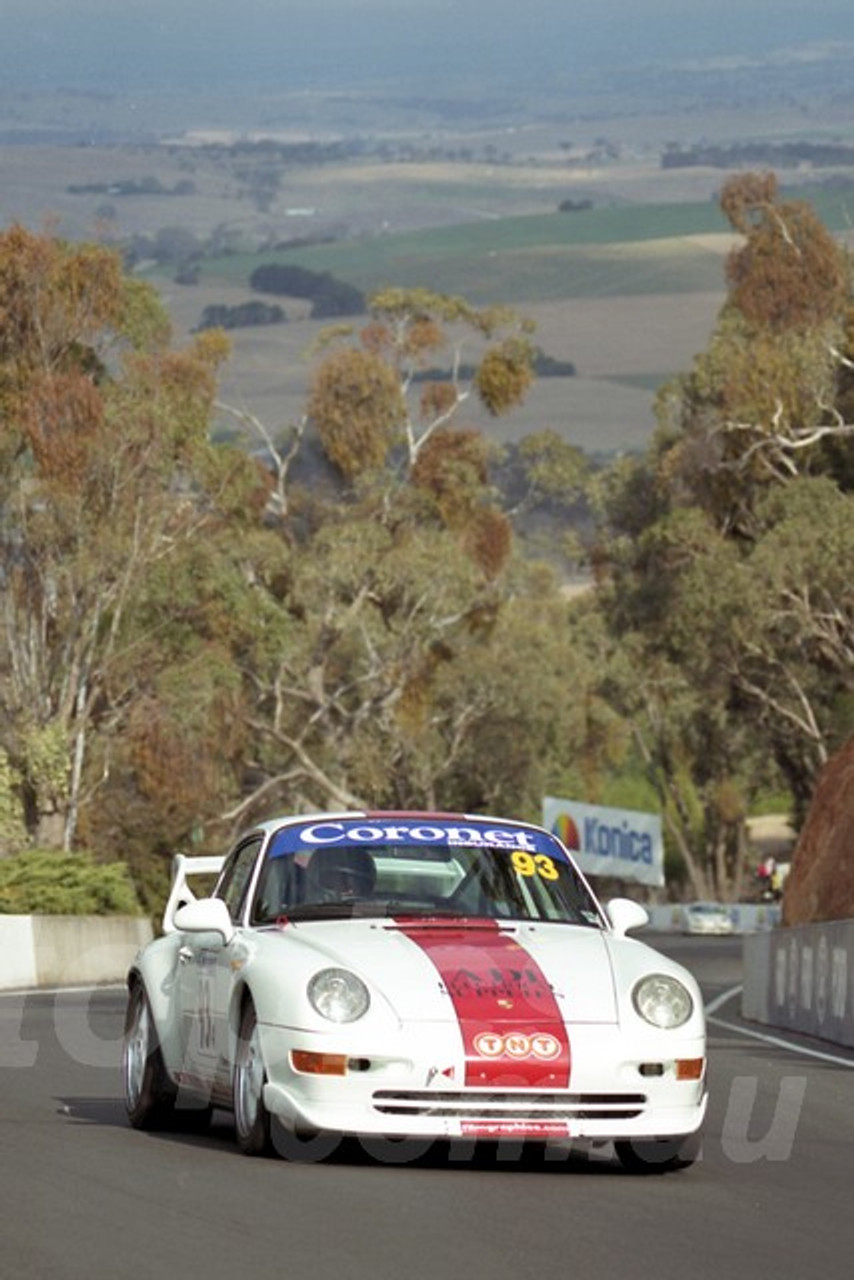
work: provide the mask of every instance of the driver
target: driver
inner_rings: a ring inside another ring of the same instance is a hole
[[[362,849],[335,849],[317,849],[312,853],[307,872],[307,901],[327,902],[346,901],[371,897],[376,881],[376,869],[371,855]]]

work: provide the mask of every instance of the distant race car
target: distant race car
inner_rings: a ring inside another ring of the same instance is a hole
[[[723,936],[732,934],[734,930],[733,923],[726,907],[720,903],[699,901],[685,905],[683,909],[683,932],[687,934],[698,934]]]
[[[613,1142],[618,1160],[635,1171],[656,1171],[687,1166],[696,1158],[706,1103],[706,1052],[703,1004],[696,982],[685,969],[625,933],[648,920],[643,907],[619,897],[602,909],[562,842],[543,828],[499,818],[431,813],[345,813],[290,817],[264,822],[240,838],[226,857],[177,857],[161,935],[139,953],[129,973],[122,1074],[129,1121],[139,1129],[206,1123],[214,1107],[233,1111],[237,1143],[246,1154],[293,1150],[309,1141],[353,1134],[372,1148],[403,1139],[525,1139],[576,1146]],[[186,882],[195,872],[217,875],[213,896],[196,898]]]

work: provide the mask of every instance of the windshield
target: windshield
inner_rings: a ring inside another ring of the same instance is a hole
[[[419,825],[398,820],[340,819],[284,827],[270,839],[252,910],[252,924],[324,918],[368,917],[483,918],[513,921],[545,921],[601,927],[602,919],[593,898],[561,845],[544,831],[532,828],[441,821],[431,817]]]

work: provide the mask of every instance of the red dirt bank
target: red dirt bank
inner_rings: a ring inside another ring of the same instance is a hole
[[[854,919],[854,737],[829,760],[820,773],[807,817],[794,850],[791,869],[786,882],[783,904],[783,923],[788,926],[832,919]]]

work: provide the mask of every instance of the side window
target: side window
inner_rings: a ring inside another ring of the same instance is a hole
[[[236,920],[240,917],[245,900],[246,892],[258,854],[262,844],[262,837],[258,836],[245,841],[232,852],[224,868],[221,879],[215,895],[225,901],[232,919]]]

